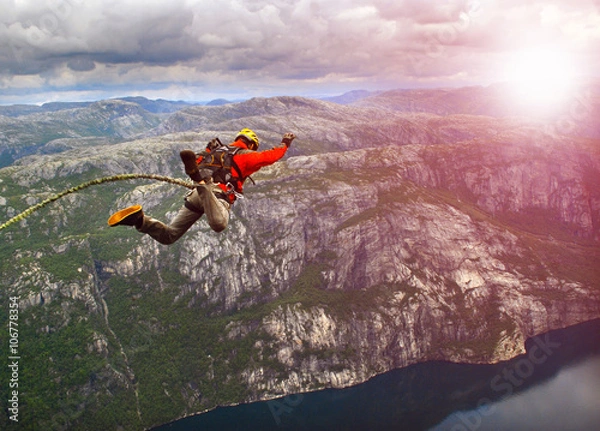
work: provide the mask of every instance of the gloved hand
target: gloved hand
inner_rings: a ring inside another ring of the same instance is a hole
[[[286,147],[288,147],[290,146],[292,142],[296,137],[293,133],[289,133],[284,134],[282,139],[282,143],[286,145]]]

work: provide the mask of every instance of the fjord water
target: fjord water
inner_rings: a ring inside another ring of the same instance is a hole
[[[509,361],[488,365],[473,365],[434,361],[414,365],[377,376],[362,384],[344,389],[330,389],[272,400],[230,407],[221,407],[207,413],[183,419],[154,429],[154,431],[213,430],[418,430],[445,431],[508,430],[590,431],[600,429],[600,319],[534,337],[526,342],[526,353]]]
[[[469,411],[454,413],[431,431],[445,431],[474,430],[485,431],[508,430],[524,430],[591,431],[600,429],[600,355],[596,355],[564,368],[553,378],[520,394],[511,396],[493,404]]]

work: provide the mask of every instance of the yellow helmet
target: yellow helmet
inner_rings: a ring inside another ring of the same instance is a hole
[[[243,128],[238,134],[235,139],[236,140],[237,140],[241,137],[245,138],[251,150],[255,150],[257,149],[259,145],[259,141],[257,135],[251,130],[247,128]]]

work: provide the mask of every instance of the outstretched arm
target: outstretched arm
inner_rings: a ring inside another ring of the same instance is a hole
[[[259,152],[255,152],[235,155],[234,160],[241,170],[242,175],[246,177],[253,174],[261,168],[272,164],[281,159],[285,154],[295,137],[294,133],[286,133],[281,140],[282,146]]]

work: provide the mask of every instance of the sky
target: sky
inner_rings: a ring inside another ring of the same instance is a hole
[[[0,0],[0,104],[95,100],[133,95],[174,100],[205,101],[220,98],[231,100],[282,95],[317,97],[336,95],[353,90],[381,90],[407,88],[483,85],[509,80],[556,83],[600,75],[600,0],[249,0]]]

